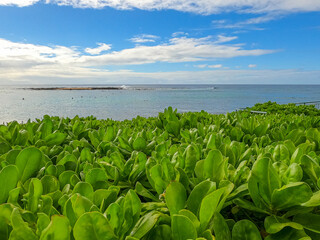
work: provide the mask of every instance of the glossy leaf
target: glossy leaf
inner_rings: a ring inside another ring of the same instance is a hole
[[[196,186],[194,187],[189,196],[187,202],[187,208],[196,215],[198,215],[201,203],[204,197],[211,192],[215,190],[216,190],[216,185],[215,183],[208,180],[204,181],[203,181]]]
[[[97,212],[89,212],[91,213],[86,213],[81,216],[77,221],[74,227],[73,233],[75,240],[112,240],[117,239],[113,232],[113,231],[107,219],[101,213]]]
[[[294,182],[296,183],[291,183],[282,187],[279,189],[274,190],[273,194],[272,195],[272,205],[277,209],[283,209],[287,208],[307,202],[313,196],[312,191],[310,187],[306,183],[300,182]]]
[[[66,216],[60,216],[56,215],[52,217],[51,221],[47,227],[42,232],[40,238],[40,240],[69,240],[70,238],[70,231],[71,229],[68,218],[64,217]]]
[[[248,220],[241,220],[237,222],[236,223],[232,230],[232,240],[262,240],[260,233],[255,224]]]
[[[265,228],[268,233],[272,234],[276,233],[280,231],[284,228],[286,227],[290,227],[299,230],[303,230],[303,229],[302,225],[298,224],[299,223],[292,222],[286,219],[278,217],[273,215],[274,216],[269,216],[265,219],[264,224]]]
[[[217,213],[214,214],[213,223],[213,228],[215,235],[215,239],[218,240],[231,240],[231,234],[228,226],[225,220],[221,214],[217,212]]]
[[[211,150],[208,154],[208,155],[204,161],[204,176],[205,178],[209,178],[214,182],[218,183],[225,177],[225,173],[227,161],[225,160],[223,156],[219,150]]]
[[[166,203],[169,209],[171,215],[176,214],[182,209],[185,207],[187,198],[186,191],[183,185],[179,182],[173,181],[175,182],[171,182],[166,189],[165,196]]]
[[[197,232],[191,220],[187,217],[182,215],[174,214],[172,217],[172,231],[173,239],[178,240],[182,240],[195,239],[197,236]]]
[[[0,172],[0,204],[5,203],[7,200],[9,196],[9,192],[16,187],[19,177],[19,171],[17,167],[13,165],[11,165],[4,167]]]
[[[42,157],[42,155],[41,151],[34,147],[30,147],[21,151],[18,155],[16,159],[16,165],[19,170],[19,175],[22,182],[24,182],[31,177],[36,174],[36,173],[40,168],[41,161]]]
[[[138,239],[139,239],[146,235],[155,225],[158,221],[161,216],[161,213],[154,211],[148,213],[139,219],[139,220],[132,230],[130,234],[130,236],[132,236]]]

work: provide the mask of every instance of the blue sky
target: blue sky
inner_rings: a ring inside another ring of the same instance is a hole
[[[126,0],[0,0],[0,84],[53,84],[57,83],[76,84],[88,84],[169,83],[208,83],[307,84],[320,84],[320,0],[270,0],[266,1],[250,0],[226,0],[222,1],[210,0],[165,0],[161,1],[151,0],[142,0],[138,1]]]

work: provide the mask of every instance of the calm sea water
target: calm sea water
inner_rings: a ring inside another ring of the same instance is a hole
[[[29,119],[41,118],[45,114],[64,117],[85,116],[93,115],[100,119],[111,118],[115,120],[121,120],[134,118],[138,115],[147,117],[150,116],[155,116],[169,106],[177,108],[179,112],[204,110],[211,113],[224,113],[233,111],[239,108],[251,106],[258,102],[274,101],[281,103],[316,101],[320,101],[320,85],[206,85],[132,85],[125,86],[123,90],[86,90],[64,91],[53,91],[47,90],[39,91],[10,86],[10,87],[0,87],[0,122],[6,122],[15,120],[20,121],[26,121]]]

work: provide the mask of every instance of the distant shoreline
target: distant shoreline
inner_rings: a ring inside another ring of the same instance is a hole
[[[122,90],[125,88],[119,87],[45,87],[43,88],[24,88],[22,89],[29,90]]]

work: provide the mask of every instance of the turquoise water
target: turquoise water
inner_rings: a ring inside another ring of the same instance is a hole
[[[0,122],[6,122],[15,120],[20,121],[26,121],[29,119],[41,118],[45,114],[64,117],[85,116],[93,115],[100,119],[111,118],[115,120],[121,120],[134,118],[138,115],[146,117],[151,116],[156,116],[158,112],[163,111],[166,107],[171,106],[178,109],[179,112],[204,110],[211,113],[224,113],[233,111],[239,108],[251,106],[258,102],[275,101],[279,103],[318,101],[320,100],[320,85],[206,85],[132,85],[125,86],[123,90],[87,90],[65,91],[53,91],[47,90],[39,91],[21,88],[23,87],[2,87],[0,90]]]

